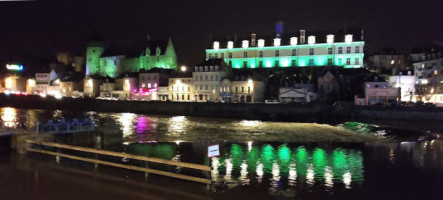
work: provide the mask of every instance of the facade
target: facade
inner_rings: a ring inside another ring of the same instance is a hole
[[[105,98],[110,98],[119,99],[123,100],[136,99],[138,85],[138,78],[135,77],[125,76],[123,78],[115,79],[116,80],[111,79],[107,79],[100,84],[100,97]]]
[[[67,97],[78,97],[80,92],[80,83],[72,80],[62,80],[60,83],[60,92],[62,96]]]
[[[400,100],[400,88],[398,88],[390,87],[388,82],[380,82],[376,80],[373,82],[365,82],[365,97],[363,98],[355,98],[355,104],[358,105],[369,105],[382,104],[386,105],[394,102]]]
[[[415,86],[415,76],[410,74],[406,75],[404,75],[398,74],[400,75],[390,76],[389,79],[389,83],[390,87],[399,88],[400,88],[401,93],[400,95],[401,101],[413,101],[413,97]]]
[[[167,100],[168,95],[167,91],[168,81],[169,77],[173,74],[173,70],[158,68],[154,68],[147,71],[143,71],[139,73],[138,94],[137,92],[136,98],[140,100]],[[162,92],[160,95],[160,87],[164,87]],[[166,95],[164,92],[166,88]]]
[[[233,102],[244,103],[251,103],[264,102],[264,96],[266,85],[262,78],[255,75],[256,74],[240,73],[236,73],[234,70],[234,77],[232,81],[231,89],[230,89]]]
[[[101,78],[94,76],[87,76],[84,80],[84,84],[83,82],[84,88],[84,97],[94,98],[99,96],[100,94],[100,86],[103,82],[102,78]]]
[[[286,67],[323,66],[342,66],[345,68],[359,68],[363,67],[364,47],[363,35],[361,30],[353,34],[346,34],[340,33],[335,35],[331,34],[306,35],[306,30],[301,30],[299,34],[294,34],[289,37],[285,37],[278,33],[276,37],[258,36],[254,33],[248,38],[220,38],[213,40],[211,48],[206,49],[206,59],[221,58],[232,68],[263,68]]]
[[[282,103],[304,103],[313,101],[317,99],[317,95],[311,91],[306,88],[286,87],[281,87],[279,90],[279,101]]]
[[[416,84],[428,84],[432,85],[434,89],[434,93],[439,94],[443,94],[443,87],[442,83],[443,79],[443,58],[437,58],[439,59],[435,59],[414,63],[414,64]]]
[[[148,70],[154,67],[168,69],[176,69],[177,67],[176,55],[171,38],[167,41],[147,41],[142,48],[134,48],[134,51],[125,53],[113,51],[113,49],[107,46],[105,41],[99,38],[95,38],[94,41],[89,42],[88,45],[86,55],[86,75],[88,76],[92,75],[107,76],[115,78],[126,72],[138,72],[143,69]]]
[[[51,82],[52,81],[56,80],[58,77],[57,73],[53,70],[48,73],[36,73],[35,76],[36,85],[35,88],[36,93],[41,94],[47,94],[48,92],[48,88]]]
[[[339,93],[339,86],[336,78],[333,73],[329,72],[331,71],[326,71],[322,76],[318,77],[318,97],[320,101],[333,100],[335,100],[334,97],[337,97]]]
[[[378,69],[378,68],[385,69],[395,69],[399,71],[401,70],[405,70],[406,66],[406,59],[404,55],[394,55],[386,54],[384,55],[374,55],[369,57],[369,62],[371,63],[371,67]]]
[[[176,101],[195,101],[194,90],[193,79],[191,74],[189,73],[185,73],[187,74],[177,74],[176,76],[169,78],[169,100]]]
[[[228,67],[225,64],[222,59],[212,59],[206,61],[199,65],[194,67],[193,77],[194,91],[194,100],[198,102],[203,102],[208,101],[217,102],[221,100],[220,91],[220,86],[221,80],[230,74]]]

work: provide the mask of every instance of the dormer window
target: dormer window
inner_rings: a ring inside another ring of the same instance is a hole
[[[274,41],[274,46],[277,47],[281,45],[281,39],[279,38],[275,38]]]
[[[353,42],[353,35],[352,34],[348,34],[346,35],[345,36],[345,42],[348,43]]]
[[[217,41],[216,40],[213,44],[213,48],[214,50],[218,50],[219,48],[219,42]]]
[[[330,44],[334,42],[334,35],[330,34],[328,35],[327,36],[327,43]]]
[[[309,36],[308,39],[308,44],[315,44],[316,41],[315,36]]]
[[[290,45],[294,46],[297,45],[298,39],[297,37],[291,37],[290,40]]]
[[[247,40],[243,40],[242,43],[242,48],[248,48],[249,44],[249,41]]]
[[[265,43],[264,39],[259,39],[258,42],[258,47],[264,47]]]
[[[227,45],[228,49],[232,49],[233,47],[233,42],[232,41],[228,41]]]

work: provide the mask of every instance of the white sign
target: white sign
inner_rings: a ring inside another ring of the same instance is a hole
[[[216,145],[214,145],[208,146],[208,156],[209,158],[214,157],[216,157],[220,155],[219,146],[217,143]]]

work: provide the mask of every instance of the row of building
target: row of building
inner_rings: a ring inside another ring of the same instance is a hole
[[[388,55],[374,55],[369,58],[370,65],[385,65],[395,69],[386,74],[377,69],[378,75],[373,75],[364,59],[364,35],[361,29],[350,31],[337,31],[333,33],[311,32],[303,30],[295,34],[283,34],[281,24],[277,24],[275,35],[262,35],[254,34],[244,37],[217,36],[212,39],[206,51],[205,61],[192,67],[178,66],[176,53],[171,39],[160,41],[147,40],[136,45],[128,51],[117,51],[98,35],[92,37],[87,46],[84,61],[76,56],[72,65],[76,69],[71,72],[61,72],[57,69],[43,73],[36,73],[34,78],[26,79],[13,75],[5,78],[4,91],[24,91],[28,94],[53,95],[59,97],[79,97],[136,100],[142,100],[212,102],[264,102],[272,99],[279,102],[344,101],[353,100],[357,105],[383,104],[399,101],[419,101],[443,103],[443,75],[443,60],[441,52],[411,54],[413,67],[403,67],[408,64],[403,57]],[[70,63],[65,56],[59,56],[64,63]],[[84,69],[80,66],[84,64]]]

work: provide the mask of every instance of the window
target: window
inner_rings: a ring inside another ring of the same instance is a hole
[[[208,85],[205,85],[205,90],[208,90]]]
[[[247,61],[244,61],[243,63],[243,67],[246,68],[247,66]]]
[[[210,78],[211,81],[213,81],[213,75],[211,75]]]
[[[314,66],[314,59],[309,59],[309,66]]]
[[[247,58],[248,57],[248,53],[246,52],[244,52],[243,55],[244,58]]]
[[[342,54],[343,52],[343,47],[338,47],[338,54]]]
[[[309,50],[309,55],[314,55],[314,50],[315,49],[311,48]]]
[[[224,53],[221,53],[221,58],[224,58]]]
[[[351,53],[351,47],[347,47],[346,49],[346,53],[349,54]]]
[[[355,53],[360,53],[360,48],[361,47],[357,46],[355,48]]]
[[[330,46],[328,49],[328,54],[332,54],[332,48]]]
[[[232,58],[232,53],[229,53],[229,58]]]
[[[190,95],[187,95],[187,100],[190,100]]]
[[[263,61],[259,61],[259,67],[263,67]]]
[[[275,52],[275,57],[279,57],[280,52],[279,54],[279,52],[281,51],[277,50]]]
[[[211,59],[212,58],[212,54],[210,52],[208,55],[208,59]]]
[[[182,100],[185,100],[184,95],[182,95]]]
[[[157,83],[154,83],[154,88],[157,88]]]
[[[244,90],[244,86],[241,87],[241,91],[243,94]]]
[[[263,51],[259,51],[259,57],[263,57]]]
[[[218,81],[218,75],[215,76],[215,81]]]
[[[279,60],[275,60],[274,66],[277,67],[279,66]]]
[[[250,86],[248,86],[248,93],[250,93]]]
[[[145,83],[142,83],[142,87],[145,87]]]
[[[347,58],[346,61],[346,65],[350,65],[351,63],[350,58]]]
[[[206,74],[205,78],[206,82],[208,80],[208,76]]]
[[[334,63],[332,63],[332,58],[328,58],[328,66],[330,66]]]
[[[359,58],[355,58],[355,65],[359,65]]]
[[[151,88],[151,83],[148,83],[148,88]],[[144,84],[143,83],[143,85],[144,85]]]
[[[291,66],[294,67],[296,66],[296,60],[292,60]]]
[[[297,50],[296,49],[292,49],[292,56],[296,56],[297,54]]]
[[[188,93],[190,90],[190,86],[188,86]]]
[[[218,54],[216,52],[214,57],[215,57],[216,60],[218,58]]]
[[[235,93],[238,93],[238,87],[236,85],[235,89]]]

